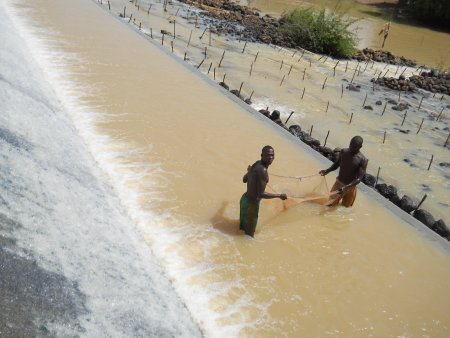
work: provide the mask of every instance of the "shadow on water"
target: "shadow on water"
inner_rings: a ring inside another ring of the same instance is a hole
[[[0,320],[0,337],[53,337],[63,334],[70,334],[70,336],[76,336],[85,332],[78,322],[78,316],[87,313],[84,303],[86,298],[80,291],[77,284],[69,280],[64,276],[47,270],[39,266],[35,259],[18,247],[13,232],[21,228],[21,224],[0,213],[0,307],[1,311]],[[61,328],[57,332],[53,332],[55,328]]]
[[[230,202],[224,201],[219,209],[215,215],[211,219],[211,223],[215,229],[220,231],[225,234],[233,236],[239,236],[244,233],[239,228],[239,219],[233,219],[228,217],[224,215],[225,211]]]

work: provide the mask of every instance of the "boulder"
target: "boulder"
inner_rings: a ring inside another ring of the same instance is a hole
[[[435,222],[435,220],[433,216],[427,211],[423,209],[419,209],[414,212],[413,216],[418,220],[430,228],[432,228],[432,227]]]
[[[397,189],[396,187],[392,185],[388,185],[386,195],[385,197],[391,200],[397,195]]]
[[[380,184],[376,184],[375,188],[382,196],[386,197],[386,196],[388,192],[388,188],[387,184],[381,183]]]
[[[401,199],[399,203],[399,207],[403,210],[408,213],[412,212],[417,206],[417,205],[409,196],[405,195],[401,198]]]
[[[441,219],[437,221],[432,225],[432,229],[437,233],[443,237],[449,240],[450,240],[450,230],[442,219]]]
[[[365,108],[363,109],[369,110],[373,110],[373,107],[369,105],[367,105],[363,107]]]
[[[223,82],[221,82],[218,84],[227,90],[229,90],[229,86],[225,83]]]
[[[289,126],[289,129],[288,129],[291,134],[297,137],[299,137],[301,132],[301,127],[298,125],[293,125]]]
[[[378,100],[378,102],[377,100],[375,104],[378,105],[382,105],[382,101],[380,100]]]
[[[316,139],[311,137],[310,146],[312,147],[316,147],[318,151],[318,147],[320,146],[320,141]]]
[[[376,185],[375,188],[382,196],[388,199],[390,199],[396,195],[397,194],[397,190],[396,187],[382,183]]]
[[[403,103],[399,103],[399,104],[391,108],[394,110],[398,111],[402,111],[408,108],[408,106],[407,105]]]
[[[329,157],[327,156],[332,156],[333,154],[333,150],[331,148],[323,146],[320,146],[319,148],[320,154],[321,152],[324,156]]]
[[[351,83],[346,87],[346,88],[351,91],[360,92],[360,89],[356,86]]]
[[[398,206],[401,200],[398,194],[396,194],[392,196],[389,200],[394,204]]]
[[[239,92],[239,90],[235,89],[231,90],[230,91],[230,92],[241,99],[243,99]]]
[[[367,185],[371,187],[374,187],[376,180],[376,178],[372,175],[366,173],[363,177],[362,182]]]
[[[259,112],[267,117],[271,116],[270,115],[270,112],[268,110],[264,109],[260,109]]]

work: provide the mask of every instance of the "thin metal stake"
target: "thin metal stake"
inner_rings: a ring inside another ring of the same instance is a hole
[[[287,119],[286,118],[285,124],[287,124],[287,123],[291,117],[294,113],[294,111],[292,111]]]
[[[220,69],[221,65],[221,64],[223,60],[225,54],[225,50],[224,50],[221,58],[218,66]]]
[[[375,184],[376,187],[378,181],[381,168],[382,167],[379,167],[377,173]]]
[[[322,87],[322,91],[325,87],[326,82],[327,80],[327,76],[324,81]]]
[[[189,47],[192,35],[193,31],[194,30],[191,30],[188,42],[187,47]]]
[[[258,57],[259,53],[259,51],[258,51],[255,57],[254,62],[255,63]]]
[[[418,134],[419,133],[424,122],[424,118],[422,118],[422,120],[418,129],[417,133],[415,134]]]
[[[433,161],[434,157],[434,155],[431,155],[431,157],[427,171],[428,170],[429,171]]]
[[[383,116],[384,115],[387,105],[388,102],[386,100],[381,116]]]
[[[407,115],[407,111],[406,110],[402,121],[401,125],[402,127],[404,123]]]
[[[325,147],[327,142],[328,136],[329,138],[330,130],[328,130],[324,143],[323,147],[324,146]]]

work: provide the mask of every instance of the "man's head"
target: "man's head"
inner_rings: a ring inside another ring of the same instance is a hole
[[[266,166],[269,166],[273,161],[275,156],[274,154],[274,150],[272,146],[267,145],[262,148],[261,159],[262,164]]]
[[[363,142],[363,141],[362,137],[358,136],[355,136],[351,139],[349,147],[350,151],[354,154],[357,154],[362,146]]]

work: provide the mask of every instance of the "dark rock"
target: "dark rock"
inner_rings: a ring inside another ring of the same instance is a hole
[[[248,104],[249,105],[253,104],[252,103],[252,102],[248,97],[247,100],[246,98],[244,102]]]
[[[271,116],[270,115],[270,112],[268,110],[264,109],[260,109],[259,112],[267,117]]]
[[[241,99],[243,99],[243,98],[239,92],[239,90],[235,89],[229,91],[236,96]]]
[[[376,180],[375,176],[371,175],[366,173],[363,177],[362,182],[367,185],[371,187],[374,187]]]
[[[399,203],[399,207],[403,210],[408,213],[412,212],[417,206],[417,205],[409,196],[405,195],[401,198],[401,199]]]
[[[311,146],[316,147],[318,148],[320,145],[320,141],[314,138],[311,138],[310,146],[311,144]]]
[[[390,104],[397,105],[397,101],[393,100],[394,99],[389,99],[388,102]]]
[[[386,196],[388,192],[388,188],[387,184],[382,183],[375,185],[375,188],[381,195],[385,197]]]
[[[379,101],[376,101],[376,105],[382,105],[382,101],[381,100],[377,100]]]
[[[351,91],[360,92],[360,89],[356,86],[351,83],[346,87],[346,88]]]
[[[323,146],[320,146],[319,148],[319,152],[323,154],[324,156],[329,157],[327,156],[332,156],[333,154],[333,150],[331,148]]]
[[[440,161],[439,166],[446,168],[450,168],[450,163],[448,162],[441,162]]]
[[[385,197],[391,200],[396,194],[397,196],[397,189],[396,187],[392,185],[388,185],[386,193],[386,195]]]
[[[398,111],[402,111],[408,108],[408,106],[407,105],[403,103],[399,103],[399,104],[391,108],[394,110]]]
[[[221,82],[218,84],[227,90],[229,90],[229,86],[225,83],[223,82]]]
[[[432,227],[435,222],[435,220],[433,216],[427,211],[423,209],[419,209],[414,212],[413,216],[418,220],[430,228]]]
[[[369,105],[365,106],[364,105],[364,109],[369,110],[373,110],[373,107]]]
[[[393,204],[398,205],[399,205],[399,204],[401,200],[399,196],[397,195],[399,194],[396,194],[394,195],[389,199]]]
[[[440,219],[433,224],[431,228],[437,233],[443,237],[449,240],[450,240],[450,230],[442,219]]]
[[[288,129],[291,134],[298,137],[299,136],[300,136],[301,131],[301,127],[298,125],[290,125]]]
[[[302,131],[302,135],[301,139],[305,144],[309,145],[313,144],[312,143],[313,138],[307,134],[303,132]]]

